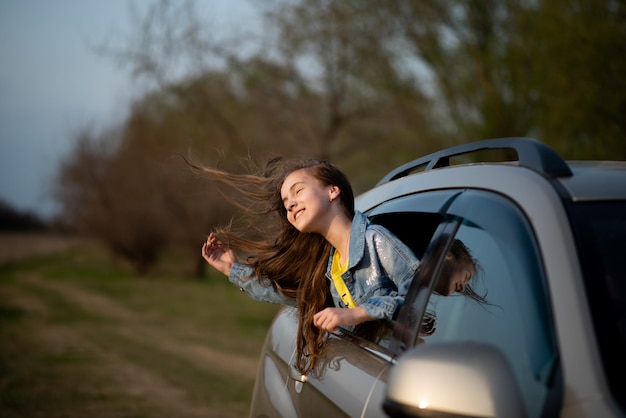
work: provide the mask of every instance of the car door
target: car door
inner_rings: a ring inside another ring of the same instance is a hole
[[[401,350],[405,350],[395,368],[415,366],[416,372],[409,377],[409,393],[406,386],[402,387],[409,405],[394,397],[394,383],[386,388],[388,412],[398,411],[397,406],[408,407],[418,416],[441,413],[452,413],[471,416],[554,416],[560,405],[563,392],[555,334],[541,255],[530,223],[518,206],[503,196],[485,191],[466,190],[455,199],[445,213],[451,226],[430,249],[440,262],[431,264],[432,274],[424,275],[422,282],[413,282],[404,317],[405,332],[398,338]],[[477,264],[477,272],[469,283],[469,291],[443,296],[434,290],[444,278],[440,255],[445,255],[455,240],[460,240],[470,251]],[[446,377],[447,370],[458,370],[471,362],[472,378],[465,379],[458,373]],[[491,370],[478,364],[477,357],[503,365],[500,370]],[[430,333],[420,332],[425,317],[432,321]],[[495,375],[498,383],[482,388],[479,383]],[[402,356],[411,357],[412,363],[402,361]],[[502,403],[500,399],[516,400]],[[392,368],[391,373],[403,374]],[[411,320],[412,315],[421,321]]]

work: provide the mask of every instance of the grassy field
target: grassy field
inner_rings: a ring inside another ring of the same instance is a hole
[[[37,237],[19,238],[24,251],[16,256],[16,242],[0,235],[0,253],[13,255],[0,257],[0,417],[25,417],[243,417],[247,415],[260,348],[267,328],[278,307],[251,301],[218,273],[203,281],[163,274],[147,277],[137,277],[128,269],[113,262],[97,246],[81,241],[57,240],[47,245]]]

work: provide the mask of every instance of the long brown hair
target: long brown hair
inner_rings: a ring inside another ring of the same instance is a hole
[[[301,233],[287,221],[287,213],[280,192],[284,179],[293,171],[304,169],[325,186],[335,185],[340,189],[339,197],[347,216],[352,219],[354,215],[354,197],[351,185],[343,172],[326,160],[310,159],[303,160],[276,158],[267,163],[263,170],[248,174],[236,174],[192,163],[194,167],[209,178],[217,181],[236,193],[224,195],[242,211],[241,216],[245,221],[242,226],[236,227],[232,224],[216,228],[214,232],[217,238],[235,251],[248,254],[246,262],[254,268],[255,274],[251,279],[272,287],[286,296],[298,300],[299,314],[296,367],[302,374],[313,369],[325,343],[325,334],[313,324],[313,316],[322,309],[333,305],[328,282],[325,276],[331,246],[321,235],[312,233]]]

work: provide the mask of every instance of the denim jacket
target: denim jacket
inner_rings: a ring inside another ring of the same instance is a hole
[[[363,213],[356,212],[351,229],[349,248],[349,267],[342,277],[357,306],[362,306],[373,319],[392,319],[402,305],[409,286],[419,265],[419,261],[408,247],[383,226],[371,224]],[[254,300],[296,306],[298,301],[286,297],[268,284],[264,284],[252,277],[254,271],[252,267],[238,262],[231,270],[229,280],[243,290]],[[333,285],[330,273],[334,248],[330,254],[326,273],[335,307],[346,307]]]

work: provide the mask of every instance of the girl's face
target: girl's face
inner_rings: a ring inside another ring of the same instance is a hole
[[[463,270],[453,273],[449,282],[446,295],[450,295],[455,292],[463,293],[465,287],[469,282],[471,278],[471,273],[467,270]]]
[[[449,254],[446,257],[445,263],[453,263],[450,269],[445,269],[435,286],[435,290],[439,295],[448,296],[456,292],[462,293],[472,277],[474,272],[471,267],[457,261]]]
[[[281,188],[281,196],[285,207],[287,211],[287,219],[295,228],[301,232],[310,232],[323,233],[327,225],[329,211],[331,204],[331,200],[335,198],[338,194],[338,190],[336,186],[325,186],[316,178],[310,174],[304,169],[300,169],[289,174],[285,179]]]

